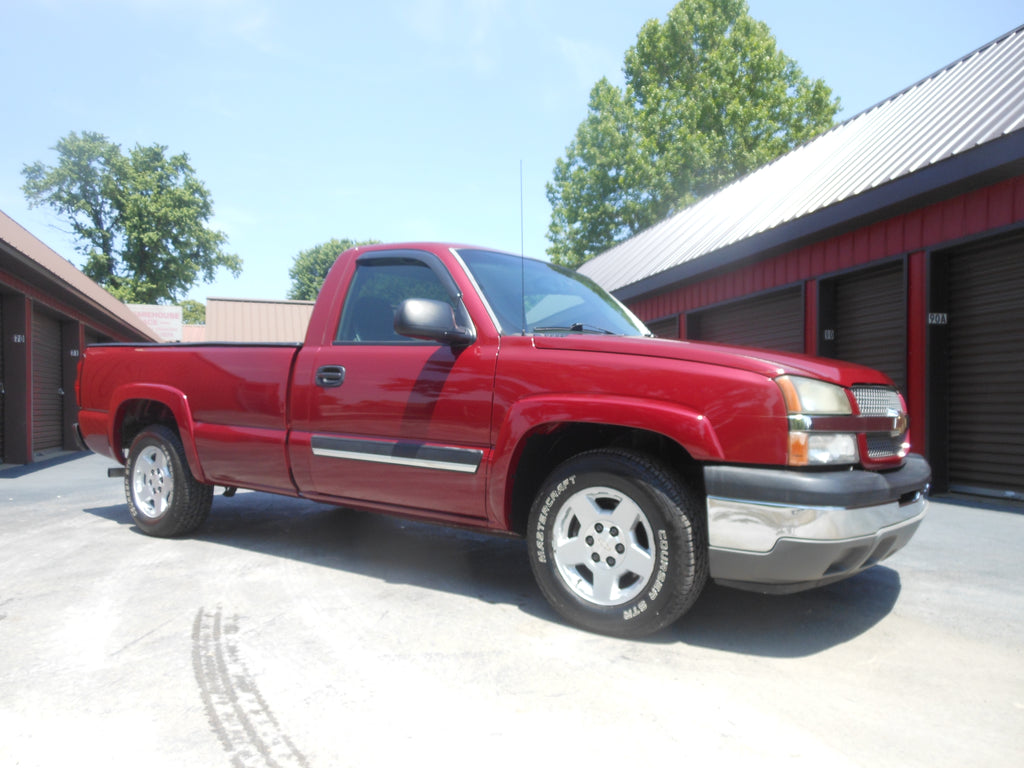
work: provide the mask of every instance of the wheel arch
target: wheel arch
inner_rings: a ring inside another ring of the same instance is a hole
[[[195,448],[193,422],[187,399],[184,394],[168,387],[146,385],[116,390],[112,399],[114,404],[110,409],[111,415],[109,440],[114,454],[124,463],[133,439],[150,425],[159,424],[166,426],[177,434],[182,443],[189,469],[199,482],[207,482]]]
[[[556,466],[577,455],[599,448],[627,448],[659,460],[691,487],[703,495],[703,476],[700,463],[683,445],[657,431],[611,424],[579,422],[564,422],[539,426],[524,436],[517,447],[514,463],[506,483],[504,509],[507,530],[525,536],[531,506],[538,490]]]

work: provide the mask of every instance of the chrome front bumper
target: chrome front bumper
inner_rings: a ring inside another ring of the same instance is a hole
[[[711,577],[721,584],[766,592],[793,592],[836,581],[868,568],[899,550],[910,540],[926,514],[930,467],[921,456],[910,456],[903,467],[888,472],[840,471],[813,473],[727,466],[705,468]]]

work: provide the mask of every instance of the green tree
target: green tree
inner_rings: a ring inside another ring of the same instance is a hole
[[[586,119],[580,124],[564,158],[557,161],[546,192],[553,211],[548,236],[553,261],[574,267],[831,128],[840,105],[824,82],[807,78],[796,63],[779,50],[767,25],[750,17],[745,0],[682,0],[669,13],[665,21],[649,20],[643,27],[624,58],[625,87],[621,90],[603,78],[592,88]]]
[[[183,323],[190,325],[204,325],[206,321],[206,306],[201,302],[195,300],[187,299],[179,302],[179,306],[181,307],[183,316]]]
[[[85,258],[83,272],[124,302],[151,304],[175,302],[200,280],[211,283],[218,268],[224,267],[237,277],[242,269],[239,257],[225,252],[226,235],[207,226],[213,212],[211,195],[192,169],[187,154],[167,156],[167,146],[135,146],[127,152],[99,132],[70,133],[53,147],[59,157],[55,167],[38,162],[23,167],[25,182],[22,188],[31,207],[48,205],[68,222],[79,243],[75,247]]]
[[[359,246],[380,243],[376,240],[354,241],[350,239],[340,239],[334,238],[326,242],[300,252],[294,259],[289,271],[292,284],[287,297],[293,300],[315,300],[328,273],[339,255],[345,251]]]

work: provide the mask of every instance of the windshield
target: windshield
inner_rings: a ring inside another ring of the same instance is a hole
[[[605,333],[630,336],[650,335],[648,330],[625,306],[586,277],[561,266],[499,252],[465,249],[458,252],[487,300],[499,324],[501,334],[538,333],[564,334],[569,333]]]

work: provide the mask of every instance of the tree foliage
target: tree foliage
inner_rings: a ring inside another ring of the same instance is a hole
[[[591,90],[587,116],[580,124],[564,158],[558,159],[546,192],[553,212],[548,233],[552,260],[574,267],[831,128],[840,104],[822,80],[809,80],[794,61],[779,50],[767,25],[750,17],[745,0],[682,0],[669,13],[665,21],[648,20],[624,58],[625,86],[622,90],[603,78]]]
[[[226,235],[207,226],[214,212],[210,193],[191,167],[187,153],[167,156],[167,147],[157,144],[132,147],[127,153],[101,133],[72,132],[53,147],[59,157],[55,167],[38,162],[23,166],[23,191],[32,207],[48,205],[68,222],[79,243],[75,247],[85,258],[83,272],[124,302],[149,304],[174,303],[199,281],[211,283],[218,268],[224,267],[237,277],[242,269],[239,257],[225,252]]]
[[[378,240],[355,241],[350,239],[340,239],[334,238],[326,242],[300,252],[295,256],[289,273],[292,283],[288,293],[288,299],[315,301],[327,274],[339,255],[345,251],[359,246],[380,243]]]
[[[195,300],[187,299],[179,302],[182,312],[183,323],[189,325],[205,325],[206,319],[206,307],[204,303]]]

